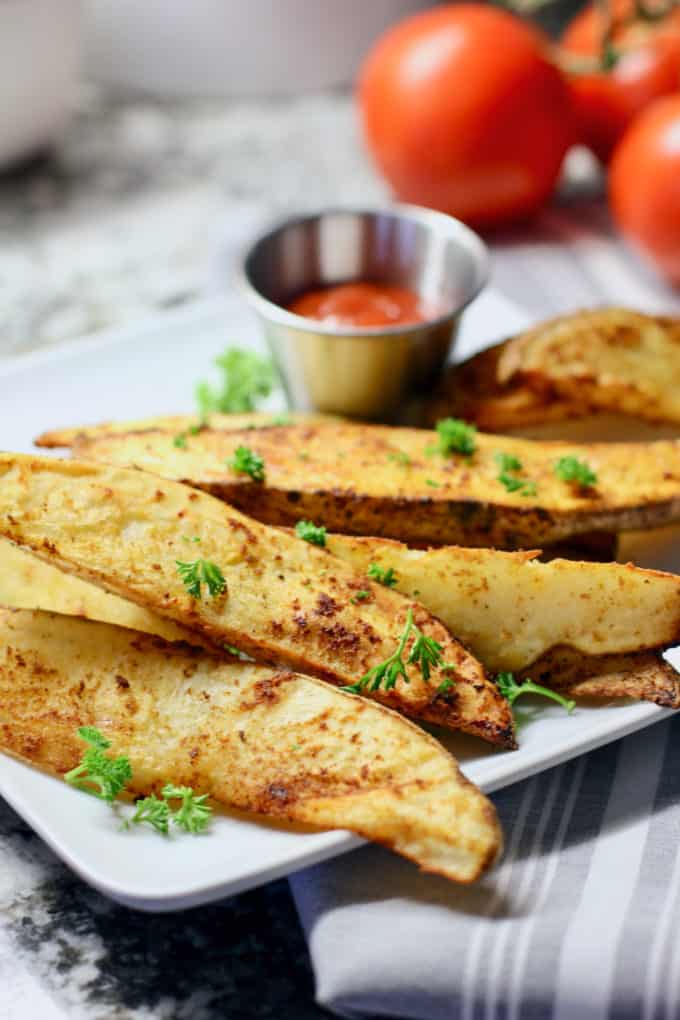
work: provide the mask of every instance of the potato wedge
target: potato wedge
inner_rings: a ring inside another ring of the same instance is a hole
[[[505,345],[498,357],[496,377],[501,386],[516,378],[537,392],[551,387],[557,396],[571,402],[624,413],[652,421],[680,423],[680,318],[650,316],[626,308],[605,307],[557,317],[521,334]]]
[[[200,637],[159,615],[48,564],[9,542],[0,539],[0,606],[18,609],[40,609],[109,623],[161,637],[169,641],[182,641],[200,643]]]
[[[527,678],[556,690],[570,698],[619,699],[647,700],[667,708],[680,709],[680,676],[658,652],[651,651],[622,655],[585,656],[572,648],[561,647],[553,649],[519,675],[520,681]]]
[[[617,626],[616,636],[605,631],[610,616],[605,601],[607,592],[613,596],[612,615],[617,611],[616,599],[628,597],[625,579],[620,594],[612,584],[593,584],[593,604],[584,599],[568,606],[573,624],[571,630],[553,616],[542,628],[528,612],[555,614],[550,600],[563,577],[561,569],[522,598],[522,607],[515,611],[512,601],[521,590],[525,563],[543,567],[531,553],[505,553],[483,550],[441,549],[428,552],[410,550],[389,540],[328,536],[328,549],[362,571],[372,562],[396,569],[399,588],[408,595],[418,583],[421,601],[449,626],[458,625],[470,648],[491,669],[519,671],[522,676],[540,676],[542,683],[575,697],[589,696],[641,698],[676,708],[678,682],[675,672],[654,652],[614,654],[612,648],[631,646],[631,635]],[[182,628],[152,612],[61,571],[8,542],[0,540],[0,604],[12,608],[38,608],[116,624],[171,640],[200,644],[200,635]],[[639,610],[647,616],[635,616],[631,625],[640,645],[667,643],[672,629],[671,584],[663,596],[664,579],[680,585],[680,579],[654,572],[619,566],[621,572],[635,571]],[[598,604],[600,630],[592,630],[589,608]],[[653,592],[648,599],[637,575],[648,575]],[[576,633],[575,648],[551,645]],[[589,570],[589,565],[568,563],[569,573],[581,580],[579,566]],[[542,631],[540,646],[548,649],[535,662],[537,630]],[[488,596],[493,592],[495,584],[511,602]],[[578,649],[609,649],[609,654],[589,654]],[[474,618],[472,628],[462,620],[466,616]],[[580,593],[571,589],[572,596],[578,599]],[[623,609],[630,616],[630,604]]]
[[[419,628],[442,645],[443,661],[456,669],[456,683],[444,694],[437,689],[446,675],[437,669],[427,683],[415,665],[408,666],[408,683],[401,679],[392,690],[378,690],[371,696],[412,716],[470,732],[504,746],[514,746],[513,722],[509,707],[477,661],[423,607],[379,585],[373,585],[329,553],[280,530],[265,527],[205,493],[137,471],[20,455],[0,455],[0,535],[31,550],[47,561],[179,623],[217,645],[233,644],[260,661],[288,665],[340,685],[351,684],[395,652],[410,609]],[[177,562],[199,558],[215,563],[223,572],[227,590],[217,597],[192,598],[178,573]],[[370,594],[360,601],[355,598],[362,589]]]
[[[433,453],[436,435],[424,430],[340,423],[272,428],[246,432],[202,431],[182,449],[174,448],[170,434],[161,431],[78,441],[72,450],[76,456],[116,464],[133,465],[169,478],[180,479],[214,494],[265,523],[287,525],[308,517],[336,532],[394,538],[412,544],[452,544],[506,548],[534,548],[589,531],[640,529],[680,520],[680,440],[646,444],[592,444],[542,443],[478,433],[473,457]],[[498,480],[499,468],[496,457],[499,451],[515,456],[522,462],[524,477],[536,483],[535,497],[507,491]],[[597,487],[583,491],[555,476],[555,461],[568,454],[586,461],[597,473]],[[227,464],[238,446],[249,446],[265,460],[266,480],[262,484],[232,470]]]
[[[491,672],[524,670],[554,646],[566,645],[589,655],[636,652],[640,650],[667,647],[680,641],[680,576],[616,563],[581,563],[557,558],[546,564],[537,560],[535,552],[509,552],[451,547],[417,551],[395,541],[334,535],[327,540],[329,550],[364,575],[372,563],[394,570],[397,590],[420,601],[481,660]]]
[[[105,624],[39,612],[0,610],[0,750],[60,776],[78,763],[84,750],[75,730],[82,725],[98,726],[111,742],[111,753],[128,755],[134,767],[130,791],[142,795],[160,791],[165,782],[191,786],[225,806],[325,828],[346,828],[416,861],[424,869],[464,883],[474,880],[497,858],[502,838],[493,805],[461,774],[454,759],[432,737],[389,710],[305,676],[258,666],[223,661],[201,652]]]
[[[175,436],[197,426],[200,420],[197,414],[192,415],[179,415],[159,416],[122,422],[111,421],[93,425],[84,425],[52,430],[42,433],[35,441],[35,446],[43,448],[69,448],[79,439],[135,432],[145,432],[159,429],[170,432]],[[315,413],[286,411],[284,412],[257,412],[237,414],[213,413],[209,415],[210,428],[217,430],[250,429],[270,426],[282,419],[289,419],[294,422],[321,421],[332,421],[337,419],[333,416]]]
[[[484,350],[462,363],[448,367],[426,408],[425,415],[429,424],[435,425],[438,420],[448,417],[456,417],[475,424],[480,429],[491,432],[506,432],[549,423],[559,423],[588,413],[588,405],[572,399],[558,398],[549,385],[533,388],[519,379],[514,378],[502,384],[497,377],[499,359],[512,339]]]

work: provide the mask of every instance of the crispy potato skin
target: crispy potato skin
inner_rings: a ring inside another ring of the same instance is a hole
[[[417,551],[394,541],[336,535],[328,537],[328,550],[365,574],[371,563],[394,568],[399,592],[417,598],[493,672],[523,670],[554,646],[567,645],[589,655],[635,652],[644,649],[667,647],[680,641],[680,578],[672,574],[614,563],[598,564],[555,559],[548,563],[539,562],[533,552],[514,553],[453,547]]]
[[[557,317],[519,335],[505,345],[499,355],[495,377],[501,385],[515,379],[526,384],[536,393],[550,386],[559,399],[632,415],[654,422],[672,422],[680,425],[680,319],[664,316],[655,317],[619,307],[605,307]]]
[[[165,782],[190,785],[225,806],[327,828],[347,828],[415,860],[422,868],[461,882],[472,882],[493,862],[501,847],[501,834],[493,806],[460,772],[454,759],[432,738],[393,712],[309,678],[264,667],[222,661],[208,654],[111,626],[52,614],[0,609],[0,749],[59,776],[77,764],[85,748],[75,732],[80,725],[97,726],[112,743],[111,753],[128,755],[133,766],[132,793],[159,793]]]
[[[101,436],[160,430],[168,431],[176,435],[195,427],[199,422],[199,415],[167,415],[121,422],[104,422],[97,425],[68,427],[45,432],[36,438],[35,445],[41,448],[67,448],[84,439],[93,439]],[[217,430],[251,429],[270,426],[280,415],[275,412],[254,412],[239,414],[212,413],[209,418],[211,428]],[[296,412],[285,412],[285,417],[294,422],[332,421],[337,420],[334,416],[321,414]]]
[[[614,531],[657,526],[680,519],[680,440],[643,444],[595,444],[549,443],[479,434],[473,457],[432,453],[437,436],[424,430],[338,423],[283,427],[241,432],[202,431],[181,450],[173,447],[171,434],[162,432],[113,436],[79,442],[73,447],[76,456],[113,464],[133,465],[169,478],[182,480],[230,502],[244,512],[268,524],[293,525],[301,518],[310,518],[336,532],[393,538],[412,544],[450,544],[504,548],[533,548],[591,531]],[[498,480],[498,450],[516,456],[523,464],[525,476],[538,485],[535,498],[507,492]],[[585,459],[598,475],[597,488],[582,491],[554,476],[554,463],[565,454]],[[256,483],[224,466],[241,444],[249,447],[265,459],[266,482]],[[406,466],[390,459],[401,452],[411,458]]]
[[[536,427],[562,425],[570,419],[592,419],[592,424],[620,436],[628,418],[628,433],[632,429],[631,417],[655,425],[677,426],[666,431],[676,434],[680,425],[680,400],[677,395],[680,378],[680,318],[654,317],[623,308],[605,307],[560,316],[542,323],[488,349],[447,371],[425,413],[432,425],[437,419],[451,415],[461,417],[488,431],[512,431],[544,438],[549,430]],[[621,417],[619,421],[610,421],[607,414]]]
[[[558,647],[549,651],[530,667],[519,674],[521,680],[528,678],[557,690],[570,698],[625,699],[647,700],[667,708],[680,709],[680,676],[656,651],[647,651],[631,654],[583,655],[572,648]]]
[[[394,653],[410,607],[419,627],[442,645],[443,661],[456,667],[456,684],[443,696],[436,691],[444,676],[435,671],[428,685],[415,666],[408,667],[410,683],[400,681],[392,691],[376,691],[373,697],[412,716],[470,732],[504,746],[514,746],[513,720],[508,706],[479,663],[420,605],[367,580],[326,551],[279,530],[265,527],[206,494],[138,471],[18,455],[0,455],[0,535],[29,549],[48,562],[176,622],[218,646],[233,644],[260,661],[288,666],[340,685],[350,684]],[[193,599],[184,588],[175,563],[200,557],[220,566],[228,587],[222,596]],[[362,588],[371,595],[360,603],[352,601]]]
[[[512,340],[507,340],[475,355],[460,364],[450,366],[444,374],[425,410],[426,421],[431,425],[445,417],[457,417],[474,424],[482,430],[504,432],[550,423],[559,423],[588,413],[588,405],[578,401],[558,398],[550,384],[533,388],[517,379],[502,383],[497,376],[499,360]]]
[[[559,562],[537,586],[522,576],[528,564],[544,566],[534,560],[535,553],[505,553],[452,547],[429,551],[411,550],[394,541],[329,535],[328,549],[363,573],[371,561],[396,570],[399,590],[408,595],[417,587],[422,603],[461,635],[488,668],[517,670],[573,697],[643,698],[667,707],[678,707],[678,680],[674,670],[655,653],[645,651],[621,654],[621,649],[637,644],[671,643],[678,577],[625,566],[611,565],[623,573],[621,588],[611,584],[616,575],[608,569],[604,584],[598,568],[584,580],[590,565],[569,563],[566,578]],[[56,568],[6,541],[0,541],[0,605],[24,609],[40,608],[114,624],[150,634],[195,645],[201,641],[200,635]],[[630,634],[616,616],[620,607],[627,616],[633,615]],[[571,639],[576,647],[555,646],[558,641]],[[631,570],[635,574],[632,594],[627,583]],[[581,589],[570,587],[569,579],[575,577]],[[567,603],[566,607],[553,604],[554,597]],[[534,661],[537,647],[547,649]],[[610,614],[614,621],[613,633],[609,631]],[[532,613],[549,619],[536,621]]]

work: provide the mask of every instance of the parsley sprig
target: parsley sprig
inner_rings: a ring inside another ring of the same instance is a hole
[[[167,836],[171,822],[188,833],[197,834],[205,831],[211,820],[212,808],[207,804],[208,794],[196,795],[191,787],[166,784],[162,789],[160,798],[153,794],[136,800],[134,813],[124,824],[124,829],[139,824],[148,824],[157,832]],[[132,779],[132,770],[129,760],[126,756],[113,757],[105,753],[112,745],[96,727],[83,726],[78,729],[78,734],[88,746],[79,765],[65,774],[65,780],[77,788],[112,804]],[[179,801],[179,807],[173,808],[171,802]]]
[[[216,359],[215,363],[222,373],[221,385],[214,387],[205,381],[199,383],[196,389],[196,399],[200,413],[203,418],[212,412],[229,413],[243,413],[255,410],[260,400],[270,395],[276,380],[274,365],[270,358],[264,357],[254,352],[233,347],[228,349]]]
[[[189,595],[198,600],[202,599],[202,586],[206,586],[210,596],[215,597],[225,592],[227,585],[224,576],[220,568],[214,562],[200,558],[193,561],[184,561],[176,560],[176,567],[182,581]]]
[[[405,627],[395,650],[387,659],[373,667],[354,684],[346,686],[342,689],[352,693],[374,692],[382,688],[385,692],[393,689],[400,677],[408,684],[410,680],[406,666],[413,663],[419,668],[425,682],[429,683],[432,669],[450,670],[454,668],[443,663],[441,644],[434,639],[426,636],[414,623],[413,610],[409,608]],[[412,635],[414,640],[405,662],[404,656],[408,642]],[[451,685],[451,679],[442,691],[443,683],[437,690],[437,694],[444,693]]]
[[[396,586],[398,579],[393,567],[382,568],[376,563],[371,563],[368,568],[367,575],[370,579],[387,587],[392,588]]]
[[[496,678],[497,686],[502,694],[512,706],[518,697],[524,694],[533,694],[542,696],[552,700],[563,706],[569,713],[575,708],[575,702],[562,696],[558,692],[536,684],[532,681],[527,679],[521,684],[517,684],[512,672],[500,672]]]
[[[78,733],[81,738],[88,746],[84,753],[80,764],[65,774],[65,780],[79,789],[108,802],[112,802],[125,787],[131,778],[132,772],[129,760],[124,755],[114,758],[105,753],[110,746],[110,742],[94,727],[85,726],[79,728]]]
[[[209,824],[212,812],[211,807],[206,803],[208,798],[207,794],[197,796],[191,787],[166,784],[161,792],[165,801],[180,801],[179,807],[172,813],[172,822],[189,833],[196,834],[204,831]]]
[[[296,536],[311,544],[324,548],[326,544],[327,530],[324,526],[316,526],[313,522],[305,520],[301,520],[296,523],[295,530]]]
[[[254,481],[261,482],[265,481],[265,466],[263,458],[250,448],[240,444],[236,449],[232,458],[228,460],[227,464],[235,473],[244,474],[250,476]]]
[[[574,456],[564,456],[554,463],[554,473],[561,480],[568,483],[573,483],[583,488],[591,487],[597,484],[597,475],[585,461],[581,460]]]
[[[499,467],[499,473],[496,479],[511,493],[518,493],[523,496],[532,496],[536,494],[536,483],[519,476],[519,472],[523,470],[522,462],[515,456],[499,451],[495,456],[495,460]]]
[[[437,422],[436,429],[438,435],[439,451],[442,455],[446,456],[452,453],[458,453],[468,457],[474,453],[476,446],[476,427],[456,418],[447,418]]]
[[[174,436],[173,441],[173,447],[180,449],[186,449],[187,445],[187,440],[189,436],[194,436],[200,433],[203,429],[207,428],[207,424],[205,420],[201,420]]]

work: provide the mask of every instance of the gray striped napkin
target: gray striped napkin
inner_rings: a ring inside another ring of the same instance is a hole
[[[493,795],[507,835],[503,863],[479,885],[465,889],[417,872],[413,866],[378,848],[366,847],[293,876],[290,883],[307,936],[316,977],[318,1001],[339,1015],[352,1018],[381,1016],[436,1020],[668,1020],[680,1017],[680,717],[675,717]]]

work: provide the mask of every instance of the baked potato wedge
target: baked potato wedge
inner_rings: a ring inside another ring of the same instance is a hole
[[[650,651],[628,654],[587,656],[569,647],[559,647],[550,650],[529,668],[520,672],[519,680],[529,679],[556,690],[565,696],[576,700],[586,698],[602,700],[632,699],[649,701],[666,708],[680,709],[680,676],[659,652]]]
[[[680,520],[680,439],[646,444],[599,444],[543,443],[479,433],[473,456],[438,454],[437,434],[423,430],[342,423],[267,428],[248,432],[204,430],[177,450],[170,434],[162,431],[78,440],[72,449],[76,457],[137,467],[168,478],[178,479],[223,498],[242,511],[268,524],[291,525],[307,517],[335,532],[393,538],[412,544],[451,544],[505,548],[533,548],[591,531],[641,529]],[[555,476],[555,463],[565,455],[585,461],[597,474],[597,486],[584,490]],[[498,453],[516,457],[522,465],[522,477],[536,484],[536,495],[507,491],[499,480]],[[255,481],[228,466],[238,446],[250,448],[265,461],[265,481]]]
[[[654,422],[672,422],[680,425],[680,318],[652,316],[621,307],[605,307],[557,317],[524,332],[504,345],[498,356],[496,379],[502,385],[516,379],[538,393],[550,387],[558,397],[574,403],[627,414]]]
[[[449,368],[424,412],[430,424],[448,416],[460,417],[489,432],[506,432],[532,438],[604,439],[646,441],[677,436],[680,428],[680,399],[674,398],[673,365],[680,377],[680,319],[650,316],[622,308],[601,308],[564,315],[540,324]]]
[[[420,601],[493,672],[523,670],[555,646],[565,645],[592,656],[662,648],[680,642],[680,576],[616,563],[583,563],[560,559],[540,563],[535,552],[503,552],[494,550],[447,547],[426,550],[414,549],[393,541],[331,534],[326,541],[329,550],[364,575],[372,564],[394,572],[396,590]]]
[[[113,626],[47,613],[0,609],[0,750],[60,776],[78,764],[84,748],[76,733],[78,726],[97,726],[111,742],[112,755],[128,755],[134,770],[129,792],[139,795],[158,794],[165,782],[190,786],[224,806],[324,828],[343,828],[380,843],[417,862],[421,868],[464,883],[474,880],[497,858],[502,838],[493,805],[461,774],[454,759],[432,737],[389,710],[308,677],[211,657],[207,653]]]
[[[498,378],[498,363],[511,339],[484,350],[463,362],[448,367],[426,407],[425,414],[428,424],[435,425],[438,420],[448,417],[461,418],[488,432],[509,432],[549,424],[558,423],[587,414],[590,408],[582,401],[557,397],[550,385],[533,388],[517,377],[501,384]]]
[[[339,685],[351,685],[395,653],[410,613],[423,633],[440,644],[443,662],[455,672],[455,684],[440,686],[452,673],[436,668],[427,682],[416,664],[406,666],[407,680],[400,678],[392,689],[376,689],[370,696],[409,715],[475,734],[502,746],[514,746],[513,719],[508,705],[479,663],[423,606],[366,579],[327,551],[282,531],[261,525],[203,492],[138,471],[74,461],[6,454],[0,456],[0,535],[32,551],[48,562],[176,622],[217,646],[233,645],[262,662],[287,665]],[[218,566],[225,588],[211,597],[203,587],[194,598],[180,576],[181,563],[200,562]]]
[[[78,440],[84,438],[97,438],[101,436],[158,430],[169,431],[175,436],[199,427],[201,421],[198,414],[158,416],[128,421],[110,421],[92,425],[75,426],[46,431],[36,438],[35,445],[41,448],[69,448]],[[255,412],[236,414],[225,414],[214,412],[208,416],[210,427],[217,430],[248,429],[266,427],[283,420],[289,420],[296,423],[303,423],[309,421],[331,421],[336,420],[334,416],[317,413],[286,411],[284,412]]]
[[[143,607],[106,591],[71,574],[66,573],[5,540],[0,540],[0,606],[18,609],[38,609],[105,622],[161,637],[171,642],[184,641],[200,645],[201,640],[198,635]]]
[[[573,698],[587,696],[641,698],[676,708],[678,683],[675,672],[654,652],[589,654],[578,649],[609,649],[633,644],[629,634],[616,625],[616,636],[606,633],[610,613],[615,614],[617,606],[605,607],[606,594],[627,600],[626,576],[620,594],[612,584],[593,583],[592,605],[582,587],[570,594],[582,601],[568,606],[573,625],[571,629],[560,620],[542,626],[526,613],[554,613],[550,600],[563,577],[560,569],[522,598],[522,607],[515,611],[512,601],[521,590],[525,563],[541,566],[532,553],[505,553],[482,550],[440,549],[429,552],[415,551],[388,540],[327,536],[329,550],[363,571],[372,563],[396,570],[397,588],[408,594],[417,583],[420,600],[449,626],[459,626],[467,644],[490,669],[518,671],[522,678],[540,676],[540,682]],[[16,608],[48,610],[115,624],[175,641],[200,644],[201,637],[152,612],[60,570],[4,540],[0,542],[0,605]],[[646,618],[634,617],[632,625],[639,645],[663,642],[672,631],[672,585],[663,592],[665,578],[680,583],[679,579],[655,572],[620,566],[622,572],[635,571],[633,600]],[[649,599],[638,575],[651,575],[650,584],[654,589]],[[600,628],[593,631],[589,610],[595,604]],[[571,636],[576,647],[552,645]],[[528,661],[539,646],[548,649],[535,661]],[[509,602],[491,595],[496,583]],[[578,577],[580,564],[569,564]],[[631,616],[631,605],[624,605],[624,612]],[[472,615],[474,627],[464,620]],[[579,620],[585,631],[577,631]]]

